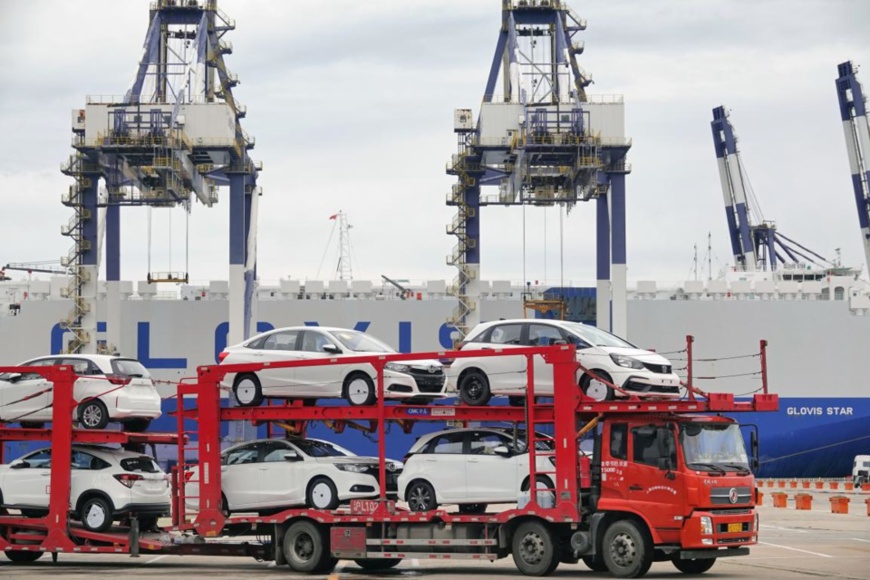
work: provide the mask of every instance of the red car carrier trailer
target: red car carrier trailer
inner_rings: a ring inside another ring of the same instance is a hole
[[[738,425],[722,413],[777,410],[778,396],[767,392],[763,341],[761,347],[763,389],[747,399],[736,400],[732,394],[700,393],[687,384],[688,396],[680,400],[637,399],[634,395],[598,403],[585,397],[576,384],[578,365],[573,344],[498,350],[373,355],[292,362],[200,366],[196,379],[178,384],[178,432],[170,434],[73,430],[72,372],[69,367],[31,368],[54,382],[54,421],[50,429],[1,428],[2,440],[50,440],[52,460],[49,514],[42,519],[0,514],[0,547],[14,562],[26,563],[48,553],[84,552],[243,555],[287,565],[296,572],[327,573],[342,559],[353,560],[364,569],[390,569],[406,558],[494,560],[512,556],[519,571],[530,576],[549,576],[561,563],[576,564],[580,559],[590,568],[619,577],[643,577],[654,561],[670,561],[684,573],[706,572],[719,557],[745,555],[757,540],[756,487],[748,465],[757,462],[757,438],[753,431],[751,461],[728,465],[710,459],[715,452],[723,458],[747,457]],[[386,481],[385,442],[390,421],[408,432],[420,421],[458,424],[513,423],[528,435],[529,481],[540,482],[526,501],[497,513],[467,514],[444,508],[414,513],[386,497],[386,485],[380,485],[380,497],[330,511],[296,508],[269,515],[226,515],[221,498],[221,424],[230,421],[276,424],[299,435],[311,421],[324,422],[339,432],[349,427],[370,431],[379,442],[379,481]],[[172,470],[172,524],[160,533],[140,532],[135,518],[105,533],[87,532],[73,520],[69,503],[71,446],[74,442],[111,443],[125,445],[178,444],[178,463]],[[390,361],[509,355],[527,357],[528,386],[525,406],[473,406],[384,404],[383,368]],[[227,373],[259,372],[265,368],[360,363],[370,363],[377,372],[377,401],[371,406],[309,406],[298,400],[253,407],[223,407],[220,384]],[[543,403],[535,396],[533,356],[541,355],[553,368],[554,396]],[[553,451],[538,450],[535,442],[540,429],[552,431]],[[552,471],[536,471],[536,456],[551,455]],[[227,540],[222,533],[250,533],[250,541]],[[197,497],[185,497],[185,483],[198,483]],[[579,448],[584,437],[594,442],[591,456]],[[0,372],[22,372],[20,368],[0,368]]]

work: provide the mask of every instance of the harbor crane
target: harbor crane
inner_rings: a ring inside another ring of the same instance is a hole
[[[867,157],[870,152],[870,125],[868,121],[865,99],[861,85],[857,78],[857,67],[850,61],[838,64],[838,77],[835,81],[851,173],[853,187],[867,268],[870,272],[870,161]]]
[[[597,326],[626,336],[626,276],[625,177],[631,170],[625,159],[632,142],[624,136],[624,105],[621,97],[592,99],[585,91],[593,79],[577,62],[585,44],[575,37],[586,28],[586,22],[562,0],[503,0],[501,25],[477,120],[470,109],[456,109],[453,123],[459,147],[447,166],[447,173],[458,178],[445,202],[458,211],[446,232],[458,239],[446,262],[459,270],[454,285],[459,304],[448,321],[456,328],[459,340],[480,321],[481,208],[488,205],[518,206],[565,206],[570,210],[578,202],[595,200],[597,207]],[[483,195],[484,188],[497,191],[494,195]]]
[[[837,266],[817,253],[779,232],[774,222],[765,220],[754,196],[738,146],[738,140],[728,112],[722,105],[713,109],[712,131],[726,213],[735,268],[742,271],[775,271],[782,263],[801,264],[811,263],[822,268]],[[753,213],[757,214],[760,221],[753,219]]]
[[[189,212],[195,200],[210,208],[218,202],[217,187],[229,186],[229,282],[229,343],[240,342],[250,334],[254,296],[256,252],[257,176],[262,167],[248,156],[255,143],[239,123],[247,111],[234,97],[232,90],[240,81],[227,67],[223,57],[232,53],[232,44],[224,37],[236,24],[219,9],[216,0],[158,0],[152,3],[142,56],[131,86],[123,96],[89,96],[84,108],[72,110],[73,154],[60,170],[76,180],[61,201],[75,212],[61,232],[73,239],[74,246],[60,263],[71,270],[71,282],[66,294],[73,300],[73,309],[61,326],[72,335],[64,349],[69,352],[95,352],[101,342],[110,350],[125,350],[133,345],[121,345],[120,268],[120,210],[121,206],[181,207]],[[105,208],[106,287],[107,293],[106,341],[96,341],[96,310],[100,237],[98,208]],[[179,279],[171,272],[163,279],[148,272],[148,283]],[[105,183],[105,190],[99,188],[100,179]]]

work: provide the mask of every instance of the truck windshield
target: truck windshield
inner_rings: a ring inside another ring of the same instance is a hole
[[[680,441],[687,466],[691,467],[695,466],[703,468],[714,467],[718,470],[748,471],[749,467],[743,439],[738,425],[734,424],[710,423],[683,423],[680,430]]]

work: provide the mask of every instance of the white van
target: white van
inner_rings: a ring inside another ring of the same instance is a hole
[[[855,457],[853,465],[852,478],[853,483],[857,486],[866,483],[870,483],[870,455],[859,455]]]

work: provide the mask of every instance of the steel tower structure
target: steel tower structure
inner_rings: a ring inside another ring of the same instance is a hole
[[[477,122],[468,108],[455,112],[454,129],[458,137],[458,150],[447,167],[447,173],[459,178],[447,197],[447,204],[456,207],[458,212],[446,231],[458,239],[446,262],[459,270],[454,284],[459,303],[450,320],[461,336],[481,320],[478,308],[481,252],[480,208],[487,205],[565,205],[570,209],[579,201],[597,200],[597,232],[598,326],[625,335],[627,330],[626,309],[625,178],[631,169],[625,160],[631,143],[624,135],[624,108],[620,96],[594,101],[587,97],[586,88],[593,80],[576,62],[585,45],[574,37],[587,25],[563,0],[503,0],[501,26]],[[486,196],[481,194],[484,187],[496,188],[497,194]]]
[[[856,75],[856,67],[849,61],[838,65],[838,76],[836,86],[851,172],[852,181],[868,271],[870,271],[870,161],[867,157],[870,153],[870,126],[868,122],[865,97]]]
[[[766,221],[757,206],[753,209],[754,198],[738,146],[738,140],[728,113],[722,105],[713,109],[712,131],[726,213],[729,234],[735,267],[743,271],[775,271],[781,263],[802,264],[811,263],[824,268],[835,266],[827,259],[781,233],[773,221]],[[759,224],[753,218],[753,211],[758,214]]]
[[[241,341],[250,334],[255,280],[256,245],[257,177],[261,166],[248,156],[255,143],[240,127],[246,109],[232,97],[239,78],[228,70],[223,57],[232,52],[232,45],[223,38],[236,24],[220,11],[215,0],[158,0],[151,4],[150,19],[142,56],[131,87],[123,97],[89,97],[85,108],[72,111],[73,154],[61,170],[76,181],[61,201],[75,212],[61,232],[74,240],[74,246],[61,263],[72,271],[69,293],[74,307],[64,325],[73,335],[66,348],[71,352],[96,352],[100,346],[112,351],[133,345],[120,345],[120,206],[184,207],[189,212],[194,198],[209,208],[218,201],[217,186],[229,186],[230,206],[230,328],[229,344]],[[96,310],[99,252],[98,209],[105,206],[107,301],[106,344],[96,342]],[[178,275],[150,276],[149,281],[177,281]],[[97,188],[101,179],[105,181],[105,191]]]

